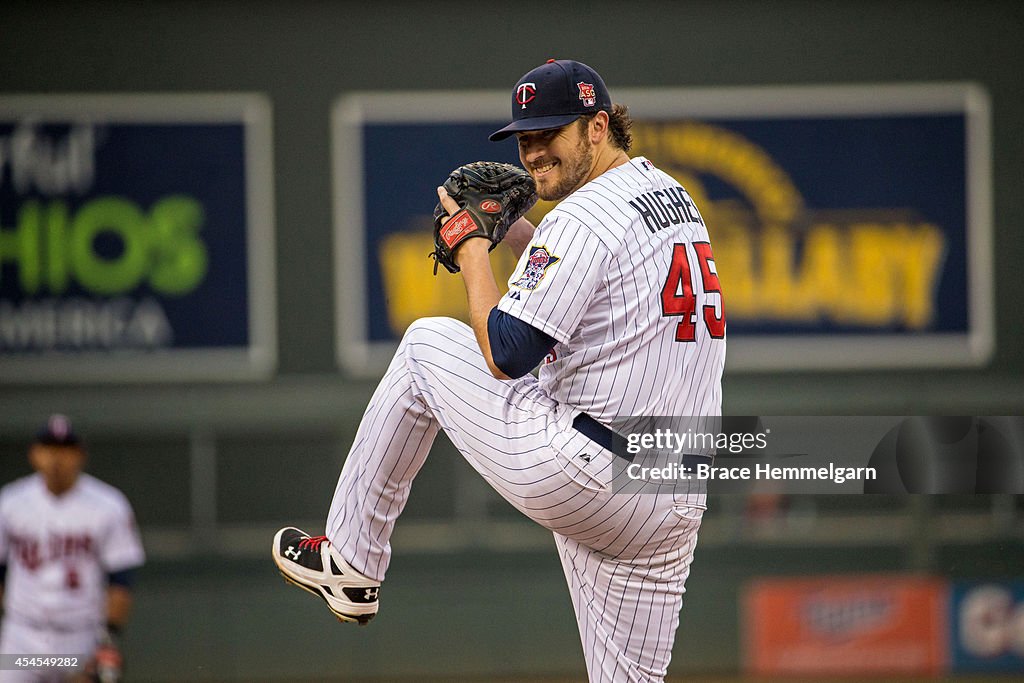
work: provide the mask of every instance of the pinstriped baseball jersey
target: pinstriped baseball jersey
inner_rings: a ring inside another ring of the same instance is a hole
[[[663,495],[614,491],[609,481],[620,457],[575,427],[580,412],[608,425],[617,417],[636,415],[720,415],[726,320],[706,227],[686,191],[645,159],[638,158],[599,175],[562,201],[542,222],[521,259],[499,308],[550,335],[558,342],[539,373],[505,381],[492,376],[469,325],[448,318],[423,318],[410,326],[366,410],[338,482],[324,532],[347,563],[370,579],[383,581],[391,559],[390,537],[438,432],[442,428],[470,465],[509,503],[553,534],[576,613],[589,680],[593,683],[660,682],[666,674],[704,505],[703,492]]]
[[[640,415],[720,415],[721,381],[725,356],[724,313],[706,226],[688,194],[676,181],[640,156],[590,181],[559,204],[538,226],[532,241],[509,280],[509,290],[498,307],[550,335],[559,342],[539,372],[540,387],[557,402],[571,404],[607,425],[618,417]]]

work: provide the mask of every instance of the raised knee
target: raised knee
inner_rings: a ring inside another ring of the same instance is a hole
[[[449,317],[426,317],[418,319],[411,323],[404,333],[400,347],[404,352],[406,356],[415,356],[421,348],[436,346],[445,339],[451,337],[451,328],[453,324],[458,325],[463,323]]]

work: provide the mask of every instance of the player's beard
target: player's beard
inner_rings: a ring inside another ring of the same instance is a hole
[[[571,159],[564,158],[560,160],[560,180],[555,185],[538,184],[538,196],[545,201],[557,201],[563,199],[583,184],[593,165],[593,147],[588,138],[585,134],[581,134],[579,142]]]

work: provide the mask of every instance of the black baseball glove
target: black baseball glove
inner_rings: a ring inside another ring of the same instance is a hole
[[[528,173],[519,167],[499,162],[479,161],[464,165],[452,171],[443,185],[448,195],[458,203],[460,211],[449,217],[440,203],[434,209],[434,237],[435,249],[431,256],[435,259],[434,275],[440,263],[452,274],[460,270],[453,257],[455,251],[462,242],[471,237],[487,237],[491,242],[491,250],[504,239],[510,225],[526,213],[537,201],[535,183]]]

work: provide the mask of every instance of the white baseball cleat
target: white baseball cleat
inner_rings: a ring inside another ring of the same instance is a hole
[[[377,613],[380,582],[368,578],[358,572],[342,559],[325,536],[314,537],[294,527],[286,527],[276,533],[273,542],[272,553],[274,561],[283,577],[290,583],[322,598],[336,617],[342,622],[356,622],[365,626]]]

